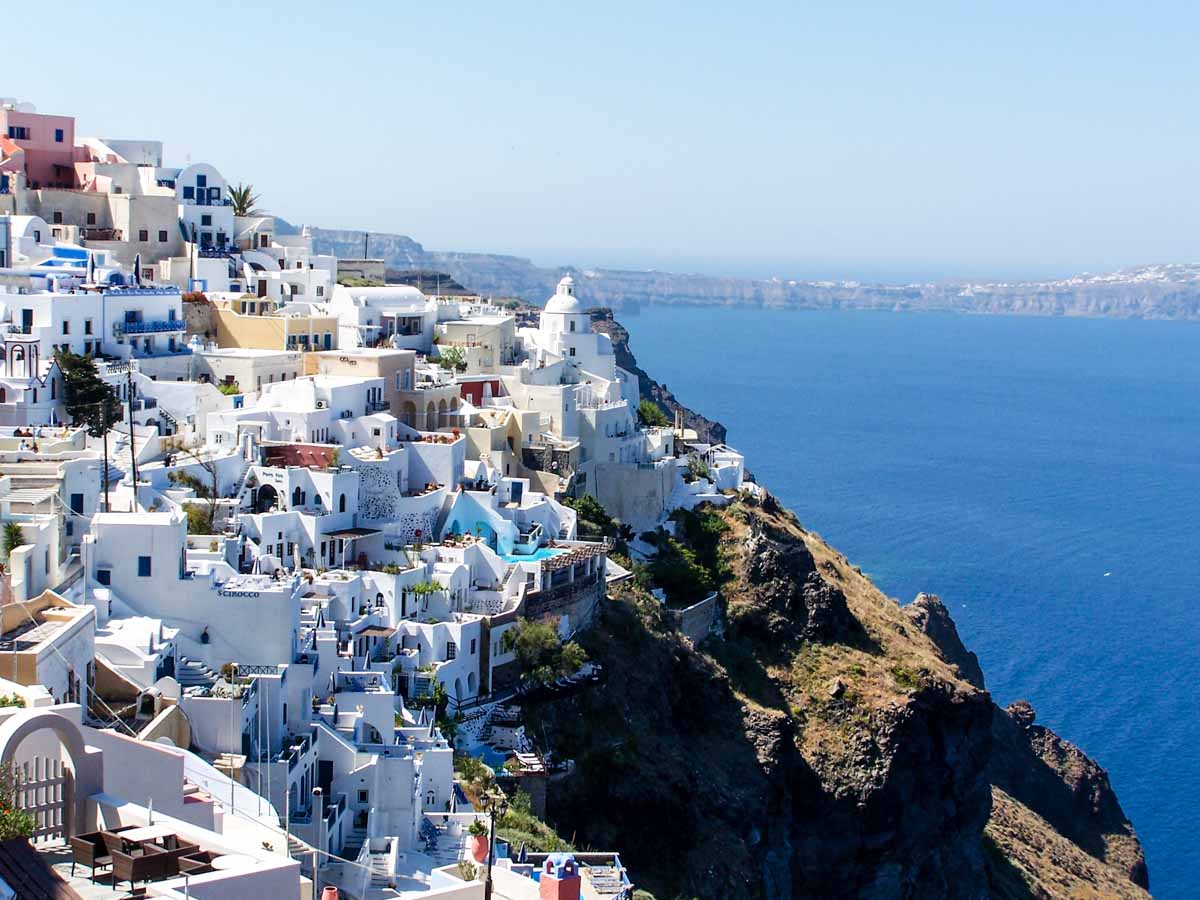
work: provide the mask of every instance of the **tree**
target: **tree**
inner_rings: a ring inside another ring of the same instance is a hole
[[[198,449],[184,445],[178,440],[163,441],[163,447],[168,453],[184,455],[193,461],[201,468],[203,476],[184,471],[169,471],[168,478],[171,483],[192,489],[198,497],[206,501],[207,507],[204,519],[195,523],[208,529],[204,533],[212,534],[214,529],[219,485],[219,474],[215,461],[209,456],[203,456]],[[190,531],[192,531],[193,519],[189,513],[188,522]]]
[[[245,217],[263,215],[262,211],[256,208],[260,195],[254,193],[252,184],[239,183],[229,187],[234,217]]]
[[[515,627],[505,632],[502,639],[502,647],[505,652],[515,651],[520,672],[543,684],[576,672],[587,660],[587,654],[580,645],[572,641],[564,644],[559,637],[556,623],[552,621],[533,622],[527,619],[520,619]]]
[[[438,364],[443,368],[450,370],[465,371],[467,366],[465,351],[462,348],[450,346],[439,346]]]
[[[639,404],[638,409],[638,417],[643,425],[657,427],[665,427],[669,425],[669,421],[666,415],[658,405],[649,399],[642,399]]]
[[[4,524],[3,531],[3,545],[6,558],[10,556],[13,551],[26,543],[21,526],[15,522],[9,521]]]
[[[35,826],[35,820],[31,814],[17,806],[17,781],[12,766],[6,763],[0,766],[0,841],[32,836]]]
[[[611,517],[595,497],[588,493],[577,499],[568,497],[563,500],[563,504],[575,510],[577,514],[577,524],[580,537],[584,539],[597,539],[605,537],[617,537],[619,533],[619,523]]]
[[[74,424],[86,426],[92,436],[99,437],[121,419],[122,411],[120,402],[115,389],[100,378],[93,358],[76,354],[67,349],[60,349],[55,357],[63,377],[63,400],[67,414]]]

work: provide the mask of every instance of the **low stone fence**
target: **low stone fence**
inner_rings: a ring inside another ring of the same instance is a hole
[[[667,611],[676,629],[697,645],[709,635],[720,631],[720,615],[719,592],[714,592],[703,600],[683,609],[672,609]]]

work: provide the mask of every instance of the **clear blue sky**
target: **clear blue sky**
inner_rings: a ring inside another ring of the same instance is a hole
[[[270,210],[297,222],[407,232],[430,248],[511,252],[549,263],[673,268],[763,275],[896,277],[1070,273],[1146,262],[1200,260],[1200,118],[1196,114],[1200,10],[1190,2],[908,2],[685,4],[608,2],[581,10],[550,3],[296,2],[247,11],[242,4],[80,3],[22,4],[7,12],[0,94],[28,99],[44,111],[76,114],[81,134],[161,138],[170,161],[209,160],[231,179],[252,181]]]

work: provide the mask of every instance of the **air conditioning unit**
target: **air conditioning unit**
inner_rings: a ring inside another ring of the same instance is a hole
[[[316,409],[321,410],[327,408],[327,402],[319,399],[316,403]]]

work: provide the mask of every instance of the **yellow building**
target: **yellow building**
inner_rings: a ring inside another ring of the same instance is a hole
[[[250,296],[244,296],[230,300],[216,300],[213,316],[218,344],[223,348],[244,348],[278,350],[332,350],[337,348],[338,321],[336,317],[315,314],[307,304],[294,303],[278,309],[272,300]]]

